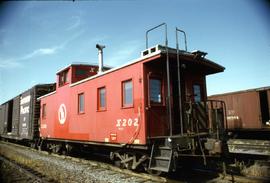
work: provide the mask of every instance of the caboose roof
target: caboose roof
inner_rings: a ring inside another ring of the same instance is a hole
[[[190,52],[179,50],[179,55],[184,58],[188,60],[189,63],[199,65],[204,69],[205,69],[206,74],[211,74],[221,72],[222,72],[226,69],[224,67],[204,57],[207,53],[202,57],[197,53],[204,53],[204,52],[197,50]],[[128,66],[151,58],[156,56],[161,55],[161,56],[167,53],[166,47],[161,45],[156,45],[156,46],[149,48],[141,52],[141,57],[140,57],[129,62],[121,66],[117,67],[114,68],[101,73],[79,81],[75,83],[70,84],[71,87],[87,81],[107,74],[123,68]],[[168,47],[168,52],[170,56],[175,57],[177,53],[177,50],[173,48]],[[148,54],[144,54],[145,51],[147,51],[148,49]]]
[[[256,92],[270,90],[270,86],[263,86],[265,87],[254,88],[243,90],[236,91],[223,93],[211,95],[207,97],[216,97],[230,95],[245,93],[252,92]]]
[[[206,75],[221,72],[222,72],[226,69],[224,67],[210,60],[205,58],[205,56],[207,53],[197,50],[190,52],[185,51],[183,50],[179,50],[180,61],[184,61],[183,60],[187,63],[199,66],[199,69],[203,69]],[[166,55],[167,51],[166,47],[161,45],[157,45],[154,47],[152,47],[145,50],[141,52],[141,57],[140,57],[129,62],[121,66],[113,68],[103,72],[71,84],[68,86],[72,87],[85,82],[107,74],[123,68],[136,63],[146,61],[144,60],[149,60],[149,61],[154,59],[158,56],[162,57],[162,56]],[[82,65],[87,66],[93,66],[98,67],[98,65],[96,64],[80,63],[72,63],[57,72],[57,74],[62,71],[66,70],[72,66],[78,66]],[[168,48],[168,52],[170,57],[176,57],[177,53],[177,50],[173,48]],[[53,92],[39,98],[40,99],[50,95],[56,93],[54,92]],[[111,67],[107,66],[105,66],[109,68]],[[144,53],[147,52],[147,54]]]
[[[56,74],[58,74],[63,71],[68,69],[73,66],[91,66],[98,67],[98,64],[94,63],[80,62],[74,62],[57,71]],[[103,66],[106,68],[113,68],[111,66],[105,65]]]

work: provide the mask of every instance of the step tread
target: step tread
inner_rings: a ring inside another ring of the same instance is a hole
[[[154,166],[156,167],[150,167],[151,170],[161,171],[163,172],[167,172],[170,170],[168,168],[160,167]]]
[[[161,160],[165,160],[170,161],[170,157],[164,156],[157,156],[153,157],[154,159]]]
[[[158,149],[165,150],[172,150],[170,147],[166,146],[159,146]]]

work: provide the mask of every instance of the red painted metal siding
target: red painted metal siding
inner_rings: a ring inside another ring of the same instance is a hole
[[[144,110],[144,103],[142,65],[141,63],[137,63],[102,76],[71,87],[67,85],[58,88],[55,94],[45,97],[41,99],[41,106],[46,103],[47,114],[45,119],[41,119],[41,136],[44,137],[64,139],[102,142],[123,143],[136,143],[145,144],[146,141]],[[122,105],[122,81],[128,80],[132,78],[133,86],[133,107],[123,108]],[[102,86],[106,86],[106,104],[107,106],[105,111],[97,111],[97,89]],[[85,113],[81,114],[78,114],[78,94],[84,92],[85,106],[84,105]],[[59,113],[66,115],[66,119],[61,125],[59,119]],[[60,108],[60,112],[58,111],[62,103],[66,106],[66,112]]]
[[[98,70],[98,66],[94,66],[80,65],[76,65],[71,67],[71,83],[74,83],[81,80],[94,75],[97,74]]]
[[[206,93],[206,86],[205,75],[203,74],[198,73],[190,71],[189,72],[185,72],[184,79],[183,79],[185,83],[185,89],[186,101],[189,102],[189,100],[193,101],[194,103],[194,97],[193,85],[199,85],[201,90],[201,101],[206,101],[207,96]]]

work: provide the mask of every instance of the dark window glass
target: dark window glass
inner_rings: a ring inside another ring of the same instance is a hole
[[[78,76],[82,76],[86,75],[87,71],[87,70],[80,69],[76,69],[75,73],[77,77]]]
[[[104,86],[103,88],[99,88],[98,91],[98,109],[100,110],[105,109],[106,105],[106,90]]]
[[[78,95],[78,101],[79,101],[78,105],[78,109],[79,113],[83,113],[84,111],[84,94],[82,93]]]
[[[45,118],[46,116],[46,104],[43,104],[42,107],[42,117]]]
[[[123,91],[122,90],[123,97],[122,95],[123,99],[123,104],[124,108],[126,106],[132,106],[133,104],[133,91],[132,80],[128,80],[130,81],[125,81],[122,83],[122,87]]]
[[[193,85],[194,100],[196,102],[201,102],[201,89],[200,85]]]
[[[162,81],[159,79],[152,79],[154,78],[150,79],[150,101],[154,103],[162,103]]]
[[[68,70],[64,71],[63,72],[59,74],[59,86],[62,86],[68,82]]]

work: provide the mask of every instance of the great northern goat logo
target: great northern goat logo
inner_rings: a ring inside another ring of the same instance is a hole
[[[66,108],[65,104],[61,104],[58,110],[58,117],[60,124],[64,124],[66,120],[67,112],[66,113]]]

